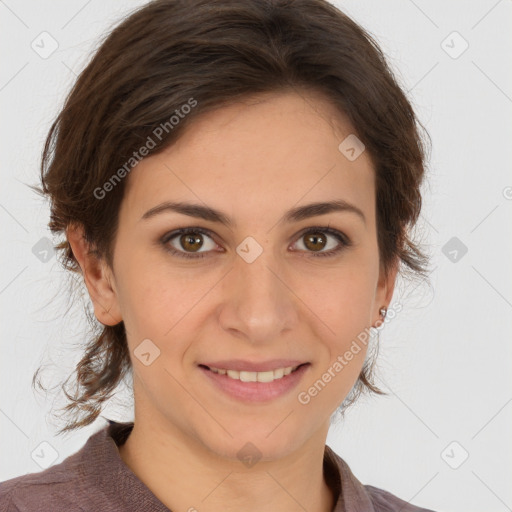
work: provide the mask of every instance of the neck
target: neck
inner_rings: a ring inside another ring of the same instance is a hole
[[[123,461],[166,507],[172,510],[202,510],[210,512],[231,511],[243,509],[247,512],[266,510],[322,512],[332,512],[334,505],[334,495],[323,477],[323,459],[326,435],[312,437],[303,445],[280,459],[260,460],[253,464],[243,464],[238,460],[225,458],[210,450],[196,439],[184,435],[176,428],[169,427],[158,429],[152,424],[136,419],[133,429],[125,443],[118,448]]]

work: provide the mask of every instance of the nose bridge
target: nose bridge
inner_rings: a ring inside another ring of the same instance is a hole
[[[258,299],[261,297],[268,297],[266,303],[270,303],[271,298],[276,299],[282,284],[277,278],[275,274],[278,266],[276,259],[272,257],[270,249],[266,249],[253,262],[244,261],[242,257],[237,263],[236,271],[237,273],[237,279],[242,285],[242,291],[245,291],[245,295],[254,299]]]
[[[278,275],[282,272],[282,267],[270,247],[261,248],[255,257],[256,247],[252,246],[249,240],[248,245],[240,244],[239,249],[246,249],[246,252],[240,252],[235,262],[231,278],[233,286],[229,289],[234,292],[228,300],[233,316],[229,315],[232,324],[224,327],[231,327],[243,332],[253,341],[268,339],[274,339],[279,336],[282,330],[290,327],[295,316],[292,295],[284,283],[284,276]]]

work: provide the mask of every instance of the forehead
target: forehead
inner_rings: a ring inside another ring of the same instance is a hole
[[[187,201],[202,202],[236,217],[245,215],[254,217],[254,212],[272,211],[276,214],[297,204],[342,198],[357,205],[373,218],[374,188],[374,170],[369,156],[364,152],[352,162],[339,150],[340,142],[355,132],[348,119],[320,94],[284,92],[257,95],[200,115],[190,124],[177,141],[160,153],[143,159],[130,173],[123,203],[130,215],[139,216],[162,201]]]

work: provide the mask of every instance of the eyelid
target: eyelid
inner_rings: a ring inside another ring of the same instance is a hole
[[[308,233],[319,232],[325,233],[337,239],[339,245],[336,249],[332,249],[329,251],[321,251],[316,253],[313,251],[300,251],[303,252],[308,253],[314,257],[331,256],[335,256],[344,249],[353,245],[352,240],[343,232],[335,228],[331,228],[329,223],[327,226],[309,226],[300,231],[296,236],[294,244],[303,236]]]
[[[320,251],[316,253],[313,251],[303,251],[301,250],[293,252],[303,252],[312,256],[312,257],[335,256],[344,249],[353,245],[351,239],[343,232],[337,229],[333,228],[328,224],[327,226],[309,226],[301,230],[295,235],[293,244],[297,243],[300,238],[306,234],[312,232],[320,232],[325,233],[337,239],[339,246],[335,249],[328,251]],[[178,250],[173,247],[169,246],[169,241],[182,234],[191,233],[200,233],[208,236],[218,245],[215,239],[217,235],[211,230],[197,226],[189,226],[191,227],[179,228],[166,233],[160,240],[166,251],[176,256],[191,259],[198,259],[206,257],[211,252],[219,252],[210,250],[196,253],[189,253],[185,251]]]
[[[216,236],[211,230],[197,226],[190,226],[192,227],[179,228],[166,233],[160,240],[165,247],[169,247],[168,245],[169,241],[183,234],[190,233],[199,233],[205,235],[209,237],[218,245],[215,239]],[[188,253],[184,251],[178,251],[171,247],[170,252],[174,251],[181,254],[190,255],[193,257],[194,253]],[[198,254],[205,254],[203,253],[195,253]]]

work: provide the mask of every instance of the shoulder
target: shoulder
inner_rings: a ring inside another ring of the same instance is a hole
[[[434,511],[413,505],[386,490],[369,485],[363,485],[370,498],[376,512],[434,512]]]
[[[94,478],[90,476],[94,472],[90,465],[95,466],[100,441],[105,435],[106,431],[102,430],[92,435],[81,449],[70,455],[61,462],[39,472],[31,473],[12,478],[0,483],[0,512],[28,512],[45,510],[73,512],[85,510],[80,505],[86,505],[91,504],[91,499],[101,491],[96,488]]]
[[[327,465],[329,478],[333,489],[335,489],[338,495],[334,510],[334,512],[345,510],[362,510],[374,512],[435,512],[430,509],[426,509],[412,504],[383,489],[370,485],[363,485],[354,474],[345,460],[327,445],[325,445],[324,459],[332,464]]]
[[[80,491],[80,487],[77,483],[77,467],[72,455],[59,464],[37,473],[31,473],[13,478],[0,483],[0,512],[29,512],[43,510],[52,510],[56,511],[63,510],[76,511],[81,510],[74,505],[74,499]]]
[[[38,512],[42,511],[63,512],[82,512],[92,510],[107,512],[114,510],[138,510],[131,506],[134,499],[142,500],[143,504],[149,499],[158,504],[157,500],[126,466],[121,459],[116,445],[126,439],[134,423],[119,423],[108,419],[109,424],[92,434],[81,448],[63,461],[37,473],[22,475],[0,483],[0,512]]]

